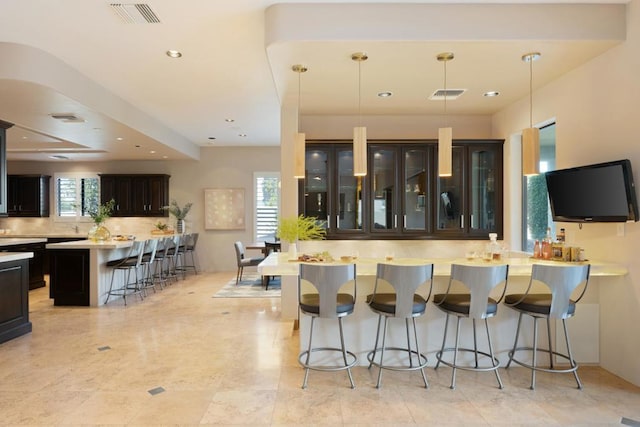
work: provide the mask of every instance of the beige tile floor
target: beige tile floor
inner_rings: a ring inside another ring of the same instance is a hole
[[[579,369],[585,388],[577,391],[571,375],[540,375],[537,390],[528,390],[529,373],[521,367],[502,372],[505,390],[496,389],[494,375],[460,372],[457,390],[449,390],[450,369],[427,370],[431,389],[422,388],[419,374],[385,372],[383,389],[374,388],[376,371],[360,367],[353,370],[357,388],[351,391],[345,373],[311,372],[308,390],[300,389],[303,371],[297,364],[298,335],[292,329],[292,323],[279,320],[279,299],[218,299],[210,297],[236,272],[194,275],[140,302],[135,299],[125,308],[119,301],[102,308],[53,307],[46,288],[30,292],[33,333],[0,345],[0,425],[132,425],[368,425],[402,426],[409,425],[620,425],[623,417],[640,421],[640,389],[599,368],[584,366]],[[148,391],[160,387],[165,390],[152,396]]]

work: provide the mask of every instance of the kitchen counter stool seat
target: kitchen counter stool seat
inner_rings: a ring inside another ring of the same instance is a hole
[[[357,363],[357,355],[345,349],[342,318],[352,314],[355,308],[356,292],[356,269],[355,264],[334,265],[318,264],[303,264],[299,268],[298,284],[299,306],[301,313],[311,316],[308,349],[299,353],[298,360],[305,370],[302,388],[306,388],[310,370],[325,371],[333,371],[346,370],[352,389],[355,385],[350,368]],[[338,320],[341,347],[313,347],[313,339],[314,323],[317,318]],[[337,353],[341,355],[341,362],[334,362],[323,357],[317,362],[311,360],[312,353],[319,353],[324,356]]]
[[[428,362],[427,357],[420,352],[419,343],[415,319],[425,314],[426,310],[426,304],[429,299],[433,283],[433,264],[410,266],[387,264],[378,264],[373,294],[367,296],[367,302],[371,310],[378,315],[378,319],[374,349],[367,354],[370,369],[373,364],[379,368],[376,387],[380,389],[383,370],[407,371],[420,370],[425,387],[428,388],[428,383],[424,369]],[[387,346],[387,323],[390,318],[396,318],[404,320],[406,329],[407,347],[401,347]],[[385,352],[397,352],[406,353],[408,361],[402,364],[393,364],[385,359]],[[418,288],[429,282],[429,294],[425,297],[418,293]],[[414,335],[415,349],[411,347],[409,320],[412,320]],[[381,327],[383,322],[382,344],[378,347]],[[417,360],[414,364],[414,355]]]
[[[587,289],[590,271],[590,265],[545,265],[535,264],[532,268],[532,273],[528,287],[524,293],[510,294],[505,297],[505,305],[519,312],[516,334],[513,347],[509,354],[508,368],[512,362],[532,370],[530,389],[535,389],[536,371],[554,373],[573,373],[578,389],[582,389],[582,385],[577,372],[579,366],[573,357],[570,342],[566,319],[574,316],[577,302],[581,299]],[[552,345],[550,318],[562,320],[567,353],[561,353],[555,350]],[[533,320],[533,346],[518,347],[518,341],[521,329],[523,315],[529,315]],[[538,332],[537,319],[547,319],[548,349],[538,349]],[[549,357],[549,367],[539,366],[537,357],[538,352],[548,353]],[[550,293],[531,293],[534,282],[543,284],[549,289]],[[530,350],[532,357],[532,363],[516,358],[516,353]],[[569,368],[555,366],[553,359],[554,355],[569,362]],[[571,299],[572,295],[580,285],[584,286],[576,299]]]
[[[494,353],[487,319],[496,315],[498,305],[504,296],[506,290],[508,275],[508,265],[478,266],[474,265],[452,264],[451,269],[450,280],[445,293],[434,295],[434,304],[441,310],[446,313],[445,325],[442,346],[436,354],[437,362],[435,367],[437,370],[441,363],[452,368],[452,374],[450,388],[455,390],[457,369],[482,372],[489,371],[494,371],[500,390],[503,386],[498,370],[500,363]],[[462,318],[472,318],[473,336],[473,348],[463,348],[459,347],[460,322]],[[476,320],[484,320],[487,338],[488,350],[482,351],[478,349],[476,330]],[[449,319],[451,315],[457,317],[455,343],[453,347],[446,347]],[[473,360],[469,363],[458,362],[458,356],[460,352],[473,354]],[[491,297],[492,290],[504,282],[504,287],[498,300]],[[458,285],[462,285],[467,292],[457,293],[453,288]],[[453,352],[453,360],[446,360],[444,356],[448,352]],[[489,364],[480,364],[480,358],[489,359]]]

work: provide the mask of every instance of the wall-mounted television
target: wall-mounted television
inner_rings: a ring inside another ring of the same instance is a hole
[[[630,160],[621,160],[572,168],[552,171],[545,174],[553,221],[570,222],[623,222],[640,220],[632,169]]]

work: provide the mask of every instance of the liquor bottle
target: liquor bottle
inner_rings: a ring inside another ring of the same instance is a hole
[[[539,240],[535,240],[535,242],[533,252],[533,258],[537,259],[541,258],[541,245]]]

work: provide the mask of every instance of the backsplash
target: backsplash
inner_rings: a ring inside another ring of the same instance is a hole
[[[11,235],[41,235],[45,236],[49,235],[70,236],[76,235],[85,236],[93,225],[92,221],[56,221],[51,217],[47,218],[0,218],[0,234]],[[168,224],[171,228],[175,229],[175,218],[155,218],[135,217],[117,218],[113,217],[105,220],[105,225],[110,231],[112,235],[123,234],[134,234],[147,233],[154,229],[156,224],[160,222]],[[187,228],[190,226],[187,222]]]

